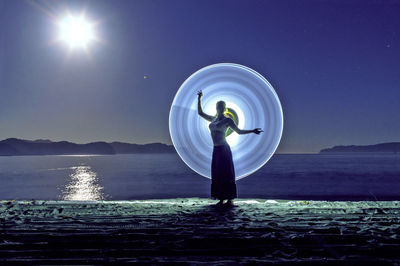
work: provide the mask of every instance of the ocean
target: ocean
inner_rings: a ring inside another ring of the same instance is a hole
[[[39,199],[44,200],[122,200],[196,197],[209,198],[211,181],[193,171],[175,154],[131,154],[125,155],[50,156],[24,156],[0,157],[0,199],[19,200]],[[400,200],[400,154],[275,154],[270,161],[256,172],[236,182],[239,198],[318,200]]]

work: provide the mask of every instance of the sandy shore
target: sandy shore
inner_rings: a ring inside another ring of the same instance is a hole
[[[292,263],[308,265],[314,263],[357,265],[373,264],[378,265],[400,265],[400,201],[355,202],[335,201],[295,201],[248,199],[237,199],[233,208],[218,208],[211,206],[215,201],[197,198],[151,200],[78,202],[64,201],[0,201],[1,236],[0,241],[0,262],[19,265],[24,262],[38,264],[103,264],[109,262],[137,262],[153,264],[162,262],[177,264],[207,264],[211,262],[223,264],[264,263],[284,264]]]

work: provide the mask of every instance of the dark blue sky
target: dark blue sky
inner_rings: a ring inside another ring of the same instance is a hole
[[[171,143],[168,128],[169,109],[175,94],[181,84],[190,74],[207,65],[223,62],[233,62],[251,67],[266,77],[275,88],[283,106],[285,122],[283,136],[277,152],[316,152],[322,148],[340,144],[370,144],[400,140],[400,123],[398,118],[400,109],[400,1],[328,1],[243,1],[185,1],[25,1],[0,0],[0,139],[14,137],[31,139],[44,138],[55,140],[67,140],[81,143],[100,140],[111,141],[115,140],[139,143],[158,142]],[[103,42],[93,43],[89,46],[90,58],[81,50],[75,50],[68,57],[66,45],[51,42],[58,33],[53,19],[44,10],[57,17],[67,8],[73,13],[79,13],[86,5],[88,18],[102,21],[95,29]]]

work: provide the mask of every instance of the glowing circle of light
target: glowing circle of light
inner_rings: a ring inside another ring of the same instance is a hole
[[[91,41],[96,39],[94,32],[94,24],[87,21],[83,15],[77,16],[67,15],[60,20],[59,25],[59,40],[66,42],[71,48],[80,47],[85,49]]]
[[[197,112],[197,92],[201,89],[203,93],[202,102],[202,107],[205,114],[216,115],[216,102],[222,100],[226,102],[226,107],[232,108],[237,113],[240,129],[249,129],[260,128],[265,131],[258,135],[253,133],[240,135],[235,132],[226,137],[231,149],[235,168],[236,181],[253,173],[263,166],[271,158],[279,144],[283,129],[283,111],[278,97],[273,87],[262,75],[250,68],[242,65],[231,63],[220,63],[207,66],[197,71],[184,81],[178,90],[172,103],[169,115],[169,129],[172,142],[181,159],[193,170],[204,177],[211,178],[211,165],[213,146],[211,135],[208,126],[210,122],[199,116]]]

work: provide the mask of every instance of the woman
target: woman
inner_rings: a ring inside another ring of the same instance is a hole
[[[225,136],[226,131],[229,127],[239,134],[246,134],[253,133],[258,134],[263,131],[259,128],[251,130],[243,130],[238,128],[233,119],[224,115],[226,105],[224,101],[218,101],[216,104],[217,115],[213,116],[204,113],[201,106],[202,91],[198,91],[198,114],[205,119],[211,122],[209,126],[213,143],[213,149],[211,171],[211,197],[215,199],[219,199],[219,202],[215,205],[222,205],[226,198],[228,205],[233,205],[233,198],[237,198],[237,194],[235,180],[235,172],[230,147],[226,141]]]

